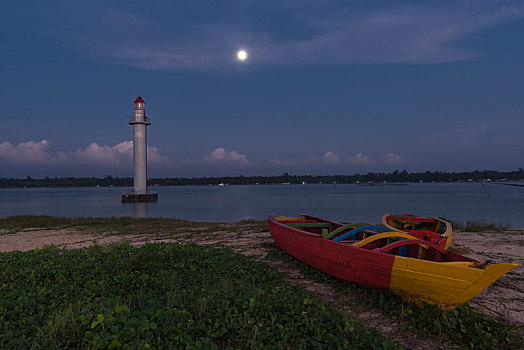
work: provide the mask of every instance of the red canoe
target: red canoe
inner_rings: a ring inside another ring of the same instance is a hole
[[[517,265],[515,264],[485,264],[446,250],[430,242],[419,239],[404,232],[378,232],[374,229],[358,228],[307,215],[291,218],[271,215],[268,220],[268,230],[279,247],[297,259],[315,268],[341,280],[362,284],[367,286],[391,290],[408,300],[433,303],[444,309],[452,309],[472,298]],[[323,238],[333,231],[338,231],[331,239]]]

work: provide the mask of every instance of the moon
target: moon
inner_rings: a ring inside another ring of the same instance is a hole
[[[237,59],[240,61],[245,61],[248,57],[248,53],[244,50],[242,49],[237,52]]]

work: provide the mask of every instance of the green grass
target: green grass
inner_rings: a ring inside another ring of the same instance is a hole
[[[508,224],[480,221],[482,220],[469,220],[464,223],[462,222],[453,221],[452,224],[453,229],[469,232],[473,232],[492,231],[500,232],[505,231],[511,229],[511,226]]]
[[[241,227],[247,226],[259,228],[261,231],[267,226],[264,221],[246,220],[233,224],[229,223],[211,222],[193,222],[184,220],[169,218],[142,218],[120,217],[97,218],[89,217],[71,218],[42,215],[38,216],[32,215],[26,216],[11,216],[4,218],[0,218],[0,228],[4,230],[3,234],[9,234],[18,232],[25,229],[35,228],[41,230],[74,228],[75,230],[86,231],[90,233],[97,233],[107,235],[133,234],[138,232],[142,234],[155,234],[163,236],[179,232],[186,234],[193,229],[199,229],[201,232],[194,232],[194,235],[214,233],[218,231],[236,231]]]
[[[491,317],[478,312],[465,303],[452,311],[444,311],[434,305],[424,304],[422,308],[404,301],[389,291],[385,290],[372,289],[360,286],[349,285],[347,292],[351,295],[367,293],[370,302],[384,311],[388,316],[408,324],[407,328],[411,331],[444,336],[457,345],[474,349],[506,349],[519,348],[524,344],[511,336],[511,330],[516,330],[516,326],[503,323]]]
[[[337,312],[299,288],[288,285],[268,265],[257,262],[226,249],[214,249],[193,245],[165,244],[148,244],[138,248],[125,244],[102,248],[98,246],[74,250],[64,250],[53,247],[25,252],[0,253],[0,348],[62,349],[67,348],[126,348],[259,348],[282,349],[336,348],[387,349],[397,347],[375,330],[366,328],[358,321],[341,312]]]
[[[175,224],[196,225],[197,223],[177,219],[155,218],[139,218],[139,219],[128,217],[109,217],[105,218],[99,217],[86,217],[72,218],[43,215],[25,215],[21,216],[11,216],[0,219],[0,224],[2,228],[9,229],[38,228],[52,228],[69,227],[84,226],[91,227],[104,226],[104,227],[136,225],[157,225],[162,226]]]
[[[491,221],[488,222],[476,219],[474,220],[469,220],[465,222],[459,221],[450,220],[444,217],[440,216],[439,218],[447,221],[451,223],[454,230],[457,230],[469,232],[495,231],[500,232],[505,231],[511,229],[511,226],[507,223],[505,224],[500,222],[498,223]]]

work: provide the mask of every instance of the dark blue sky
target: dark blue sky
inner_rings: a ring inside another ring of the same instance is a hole
[[[328,1],[292,1],[159,1],[151,2],[115,1],[63,1],[5,2],[0,17],[0,106],[0,176],[15,177],[132,175],[132,127],[127,124],[136,95],[143,96],[152,125],[148,129],[150,177],[234,175],[267,175],[289,173],[332,174],[405,169],[412,171],[439,170],[512,170],[524,166],[524,7],[523,1],[408,1],[404,2]],[[250,53],[247,62],[236,61],[236,51],[242,48]]]

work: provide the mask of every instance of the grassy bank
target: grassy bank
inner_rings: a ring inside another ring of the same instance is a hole
[[[0,219],[0,228],[8,231],[29,228],[52,229],[73,227],[78,228],[95,228],[99,227],[106,231],[111,230],[121,231],[128,227],[133,226],[134,228],[147,225],[156,231],[167,230],[179,225],[188,226],[201,226],[201,223],[192,222],[178,219],[154,218],[143,218],[119,217],[81,217],[73,218],[44,215],[21,215],[17,216],[11,216]]]
[[[118,236],[123,239],[138,236],[210,244],[217,247],[225,245],[274,266],[285,266],[278,273],[267,265],[224,249],[203,248],[195,245],[151,244],[138,249],[127,245],[114,245],[109,248],[94,247],[69,251],[52,248],[24,252],[0,253],[0,347],[73,348],[137,347],[214,348],[243,347],[268,348],[390,348],[396,346],[375,331],[367,328],[346,313],[336,312],[337,300],[320,294],[325,304],[300,288],[291,286],[283,281],[293,276],[290,280],[304,277],[305,285],[318,282],[337,293],[356,317],[370,310],[381,310],[385,319],[393,320],[402,336],[396,340],[434,336],[442,340],[446,347],[520,349],[524,344],[512,334],[513,327],[476,311],[467,305],[448,313],[427,305],[424,310],[404,302],[392,293],[338,281],[294,259],[278,248],[270,238],[265,221],[246,221],[235,223],[205,223],[163,218],[62,218],[47,216],[13,216],[0,219],[0,234],[11,235],[24,230],[50,235],[53,231],[88,237],[89,243],[96,237]],[[428,340],[425,348],[432,348]]]
[[[115,245],[105,249],[98,246],[73,250],[62,250],[53,247],[25,252],[0,253],[0,347],[5,348],[38,348],[42,349],[77,348],[266,348],[362,348],[388,349],[397,347],[376,331],[366,328],[358,321],[341,312],[335,311],[302,290],[284,283],[270,267],[225,249],[213,249],[190,245],[169,244],[148,244],[138,248],[125,244]]]
[[[465,222],[461,222],[453,221],[452,224],[454,229],[462,231],[473,232],[491,231],[500,232],[505,231],[511,229],[511,226],[508,224],[482,221],[480,220],[469,220]]]

